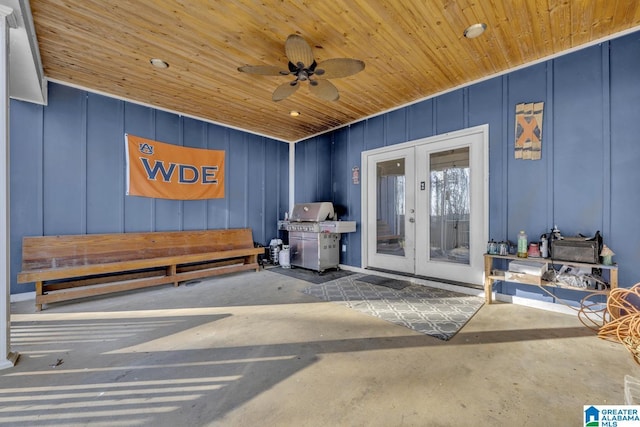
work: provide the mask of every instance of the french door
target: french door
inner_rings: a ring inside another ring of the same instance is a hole
[[[371,266],[402,272],[413,273],[415,262],[415,193],[414,148],[403,148],[369,156],[367,162],[367,182],[374,196],[368,198],[367,211],[367,223],[368,238],[367,253],[369,257]]]
[[[477,284],[482,283],[483,259],[488,234],[487,197],[487,154],[488,126],[474,128],[363,153],[363,164],[366,168],[363,201],[363,224],[367,225],[363,233],[363,266]]]

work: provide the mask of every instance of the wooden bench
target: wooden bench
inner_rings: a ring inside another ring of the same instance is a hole
[[[257,256],[264,253],[264,248],[254,248],[251,229],[212,230],[73,235],[24,237],[22,251],[22,270],[17,277],[18,283],[36,283],[36,310],[40,311],[44,304],[171,283],[175,286],[182,282],[199,278],[259,268]]]

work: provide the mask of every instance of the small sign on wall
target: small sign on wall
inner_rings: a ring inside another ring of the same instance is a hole
[[[352,169],[352,180],[353,184],[358,185],[360,182],[360,175],[359,168],[358,166],[354,166]]]

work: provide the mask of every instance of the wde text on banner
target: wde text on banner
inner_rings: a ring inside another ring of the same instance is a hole
[[[210,150],[178,146],[147,139],[125,133],[125,144],[127,163],[127,195],[179,200],[189,200],[219,198],[224,198],[224,170],[225,152],[221,150]]]

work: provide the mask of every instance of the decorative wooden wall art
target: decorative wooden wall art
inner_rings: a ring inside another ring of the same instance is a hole
[[[544,102],[536,103],[521,103],[516,105],[515,124],[515,159],[540,160],[541,156],[542,131]]]

